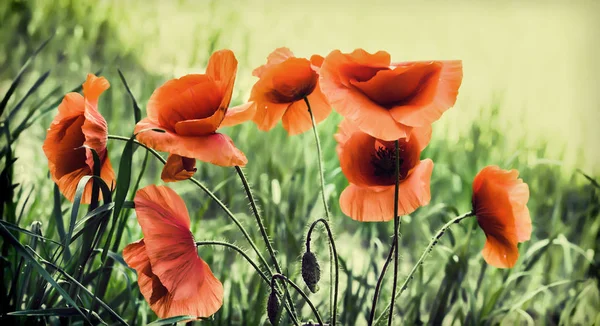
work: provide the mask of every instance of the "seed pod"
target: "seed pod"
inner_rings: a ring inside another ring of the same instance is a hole
[[[279,319],[280,314],[279,313],[281,308],[280,305],[279,299],[276,294],[274,289],[272,290],[269,296],[267,304],[267,313],[269,320],[272,325],[278,325]]]
[[[318,283],[320,279],[320,267],[316,257],[312,252],[308,251],[303,255],[302,262],[302,276],[304,281],[312,293],[316,293],[318,290]]]

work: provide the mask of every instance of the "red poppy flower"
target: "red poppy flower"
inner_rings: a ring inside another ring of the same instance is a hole
[[[243,116],[252,118],[260,130],[269,131],[281,120],[284,128],[290,135],[300,134],[312,128],[312,123],[304,97],[308,98],[316,123],[323,121],[331,113],[331,108],[321,92],[318,80],[318,70],[323,60],[321,56],[313,55],[310,60],[303,58],[296,58],[288,48],[278,48],[268,56],[267,63],[255,69],[253,75],[260,78],[252,88],[250,100],[253,104],[249,106]]]
[[[66,94],[58,109],[58,113],[49,127],[43,146],[44,152],[47,158],[51,177],[58,186],[60,191],[69,201],[73,202],[79,180],[84,176],[92,175],[94,162],[91,150],[82,147],[84,145],[95,150],[99,156],[101,165],[100,176],[109,187],[114,186],[115,180],[115,175],[108,156],[106,146],[108,137],[107,124],[105,120],[99,112],[97,106],[99,97],[110,85],[104,77],[98,77],[92,74],[88,74],[87,79],[83,86],[83,95],[74,92]],[[82,199],[83,203],[91,203],[92,181],[86,185]]]
[[[442,113],[454,105],[462,79],[462,61],[431,61],[391,63],[390,55],[382,50],[372,55],[360,48],[349,54],[342,53],[338,50],[333,51],[325,58],[320,71],[321,90],[334,109],[365,132],[376,138],[389,141],[409,136],[411,128],[429,126],[441,117]]]
[[[140,291],[158,317],[165,318],[182,315],[190,315],[200,317],[208,317],[220,309],[223,299],[223,287],[219,280],[215,278],[209,266],[198,256],[196,246],[190,228],[190,221],[185,202],[169,187],[151,185],[138,191],[134,200],[137,218],[143,232],[144,238],[125,247],[122,254],[125,262],[137,272]]]
[[[486,235],[486,242],[482,254],[487,263],[498,268],[510,268],[514,266],[519,256],[517,243],[529,240],[532,230],[532,226],[529,211],[526,205],[529,198],[529,190],[528,185],[518,178],[518,170],[505,171],[496,166],[487,166],[478,173],[473,182],[473,207],[479,225]]]
[[[358,221],[388,221],[394,219],[395,166],[396,158],[394,141],[387,141],[375,138],[367,133],[360,131],[356,125],[346,119],[340,123],[338,132],[335,136],[338,143],[337,150],[342,171],[350,183],[340,196],[340,207],[345,214]],[[433,163],[430,159],[420,160],[420,153],[428,145],[431,135],[431,126],[413,128],[409,138],[399,138],[400,161],[399,178],[399,215],[409,214],[421,206],[427,205],[430,200],[430,179],[433,167]]]
[[[229,137],[217,132],[224,120],[231,100],[237,65],[237,61],[233,53],[229,50],[222,50],[214,53],[211,57],[205,74],[192,74],[176,79],[171,80],[155,90],[148,102],[147,109],[148,117],[140,121],[135,128],[138,140],[146,145],[155,149],[188,158],[192,158],[222,166],[244,166],[247,162],[245,155],[237,148]],[[138,132],[152,128],[163,129],[165,133],[149,132]]]

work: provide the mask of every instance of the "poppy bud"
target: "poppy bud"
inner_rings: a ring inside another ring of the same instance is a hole
[[[278,322],[280,314],[279,315],[280,309],[280,303],[278,298],[274,290],[272,290],[269,296],[267,304],[267,313],[269,320],[272,325],[278,325]]]
[[[303,255],[302,262],[302,276],[304,281],[312,293],[316,293],[319,289],[317,284],[320,279],[320,267],[316,257],[312,252],[308,251]]]

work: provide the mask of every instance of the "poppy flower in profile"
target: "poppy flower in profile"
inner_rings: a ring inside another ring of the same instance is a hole
[[[300,134],[312,128],[312,122],[304,98],[308,99],[316,123],[323,121],[331,113],[331,108],[320,90],[318,78],[318,71],[324,58],[314,54],[310,60],[303,58],[298,58],[287,48],[278,48],[269,55],[266,64],[255,69],[252,74],[259,78],[252,89],[250,99],[252,103],[245,115],[251,117],[260,130],[266,131],[271,130],[281,119],[284,129],[291,135]]]
[[[196,160],[192,158],[183,157],[175,154],[170,154],[162,171],[161,175],[161,179],[165,182],[173,182],[185,180],[191,178],[196,171]]]
[[[216,131],[223,124],[231,100],[237,67],[237,61],[232,51],[228,50],[222,50],[213,53],[209,60],[205,74],[190,74],[177,79],[170,80],[154,91],[149,100],[147,107],[148,117],[140,121],[135,128],[135,133],[139,133],[136,138],[142,143],[154,149],[183,157],[196,159],[221,166],[244,166],[247,162],[245,155],[237,148],[229,137]],[[139,132],[150,129],[163,129],[165,133],[151,132]]]
[[[97,152],[101,163],[100,176],[109,187],[113,186],[115,182],[115,174],[109,159],[106,146],[108,137],[107,122],[98,111],[98,98],[110,85],[104,77],[98,77],[89,73],[83,85],[83,95],[73,92],[66,94],[58,108],[58,113],[52,122],[47,132],[46,138],[43,144],[43,150],[47,158],[51,177],[65,197],[72,202],[74,199],[78,183],[83,176],[93,175],[94,165],[93,155],[89,147]],[[82,203],[90,203],[92,194],[92,182],[88,182],[85,188],[82,199]]]
[[[532,230],[532,224],[527,204],[529,197],[529,190],[528,185],[518,178],[518,170],[505,171],[496,166],[487,166],[478,173],[473,182],[473,195],[472,199],[473,209],[479,225],[486,235],[486,242],[482,254],[484,259],[488,264],[500,268],[510,268],[514,266],[519,256],[517,244],[529,240]]]
[[[190,220],[185,202],[169,187],[151,185],[138,191],[134,200],[137,218],[143,232],[144,238],[126,246],[123,251],[123,257],[126,263],[137,271],[139,290],[159,318],[165,318],[182,315],[190,315],[200,317],[208,317],[220,309],[223,299],[223,287],[219,280],[215,278],[209,266],[198,256],[196,246],[190,228]]]
[[[361,49],[358,49],[346,55],[338,50],[333,51],[325,58],[320,70],[320,80],[321,90],[331,105],[337,112],[357,125],[360,129],[376,138],[388,141],[408,136],[412,128],[427,126],[439,119],[444,112],[454,105],[462,79],[462,61],[427,61],[392,63],[388,52],[381,51],[371,54]]]
[[[379,221],[388,221],[394,219],[395,175],[396,154],[395,147],[395,142],[378,139],[358,129],[358,127],[346,118],[340,124],[335,138],[338,143],[337,150],[341,168],[343,173],[349,181],[349,186],[343,190],[339,200],[342,212],[355,220],[368,222]],[[399,138],[399,195],[398,202],[399,208],[398,215],[405,215],[411,213],[421,206],[427,205],[430,200],[430,179],[433,167],[433,163],[430,159],[420,160],[421,151],[427,146],[431,137],[431,125],[413,129],[409,138]]]

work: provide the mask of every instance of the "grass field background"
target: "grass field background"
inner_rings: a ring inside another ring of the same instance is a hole
[[[45,237],[59,240],[52,199],[54,191],[41,145],[56,110],[48,106],[82,83],[87,73],[101,70],[112,84],[100,101],[100,112],[107,118],[110,133],[130,137],[134,124],[132,105],[116,71],[121,69],[143,110],[152,91],[168,79],[190,73],[202,73],[212,51],[224,48],[233,49],[239,62],[233,105],[246,101],[255,78],[251,73],[275,47],[288,46],[297,56],[324,55],[335,48],[347,52],[359,47],[370,51],[387,50],[394,60],[463,59],[464,77],[456,105],[434,124],[433,140],[422,155],[435,161],[431,187],[432,203],[403,218],[401,245],[401,278],[408,273],[435,231],[453,216],[453,209],[463,212],[470,210],[471,182],[476,173],[488,163],[519,170],[532,191],[529,205],[534,227],[531,241],[520,245],[521,258],[514,269],[502,270],[486,266],[479,253],[486,238],[472,220],[456,226],[437,246],[397,305],[400,317],[395,320],[407,324],[588,324],[600,323],[600,293],[598,289],[600,209],[597,186],[576,171],[580,170],[594,179],[600,174],[599,127],[600,118],[599,3],[591,1],[569,2],[505,2],[501,4],[479,1],[410,3],[391,1],[266,1],[9,1],[0,3],[0,95],[6,93],[27,57],[54,33],[54,37],[33,61],[0,120],[4,122],[37,78],[49,71],[48,77],[9,122],[11,132],[30,110],[50,109],[20,135],[12,146],[18,159],[13,168],[18,225],[28,230],[38,220]],[[289,138],[281,126],[265,134],[249,123],[224,130],[250,160],[245,170],[255,192],[279,260],[291,277],[303,285],[299,272],[306,225],[324,215],[319,196],[317,158],[311,132]],[[333,136],[341,116],[334,113],[318,127],[324,152],[326,187],[338,249],[342,258],[340,320],[342,325],[365,325],[371,303],[375,282],[389,248],[393,223],[360,224],[342,215],[338,205],[339,195],[347,183],[339,167]],[[198,251],[225,286],[225,302],[212,324],[265,324],[268,288],[240,256],[222,249],[202,248]],[[238,230],[206,195],[189,182],[170,185],[185,199],[192,217],[195,240],[225,240],[249,248]],[[199,163],[196,177],[226,203],[264,249],[241,184],[233,169]],[[116,263],[104,300],[126,320],[141,324],[157,318],[137,293],[135,273]],[[313,239],[323,270],[320,292],[311,296],[325,316],[329,310],[326,238]],[[140,185],[160,184],[161,163],[151,157]],[[142,236],[132,211],[120,248]],[[109,155],[117,167],[124,143],[110,140]],[[133,176],[140,172],[145,153],[141,147],[134,155]],[[391,277],[386,278],[380,308],[389,302]],[[24,277],[32,280],[21,288],[26,294],[40,277],[33,273]],[[60,208],[67,223],[71,204],[63,199]],[[300,298],[297,305],[308,321],[311,312]],[[44,258],[47,244],[40,244],[37,251]],[[26,235],[15,233],[24,245],[30,241]],[[65,305],[58,297],[47,305]],[[19,310],[28,308],[26,295]],[[102,309],[99,316],[111,320]],[[10,283],[10,272],[3,281]]]

